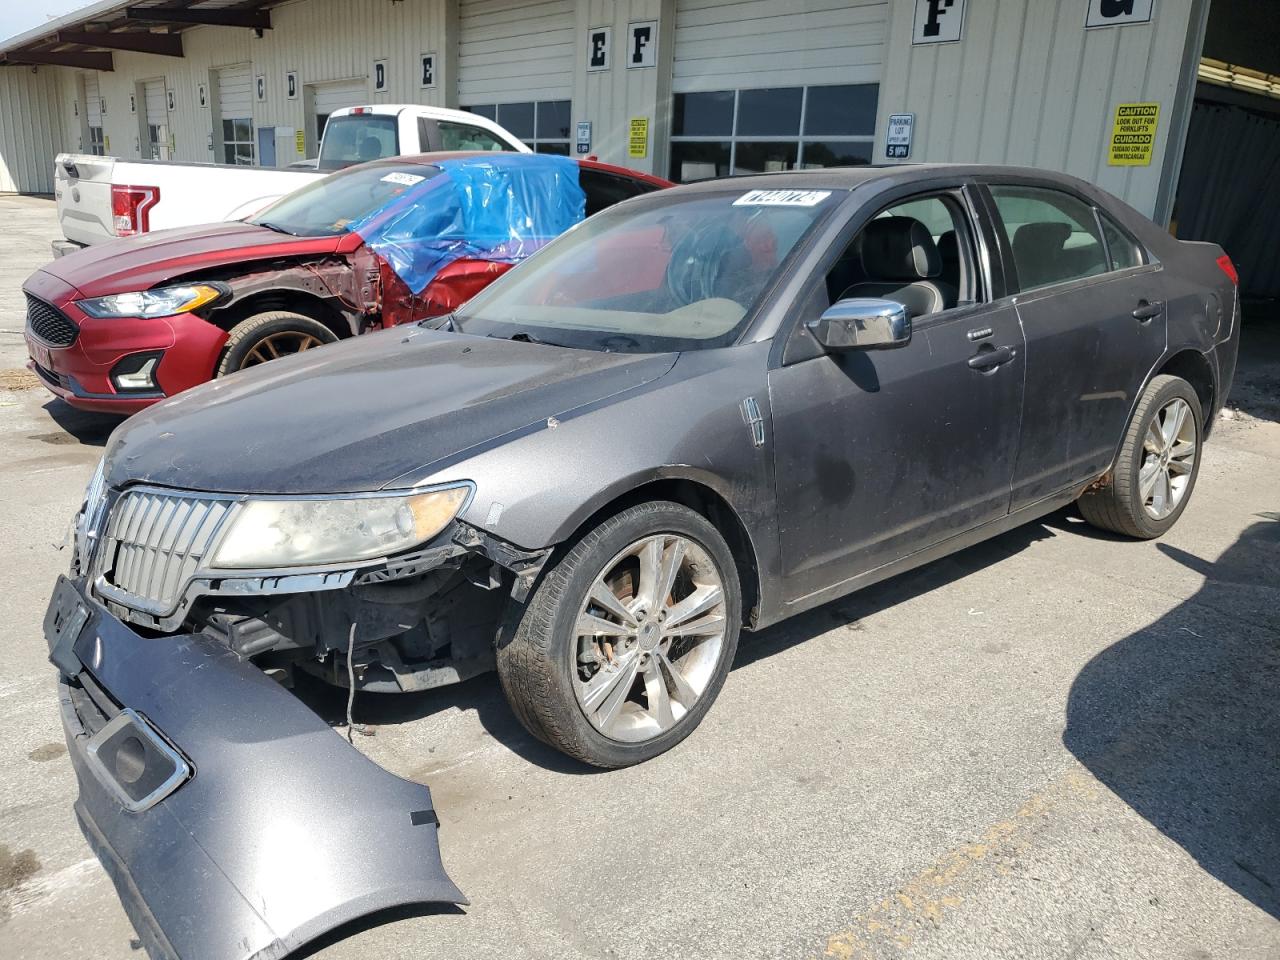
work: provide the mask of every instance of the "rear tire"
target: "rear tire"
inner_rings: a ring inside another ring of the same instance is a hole
[[[215,373],[218,377],[283,356],[334,342],[339,338],[327,326],[307,316],[289,311],[269,311],[252,316],[238,323],[232,328]]]
[[[1089,488],[1078,500],[1079,511],[1090,524],[1102,529],[1140,539],[1156,539],[1173,526],[1191,498],[1200,465],[1203,428],[1201,404],[1194,389],[1187,381],[1175,376],[1159,375],[1150,382],[1138,403],[1123,442],[1109,484]]]
[[[518,719],[533,736],[586,764],[614,769],[645,761],[675,746],[697,727],[718,694],[731,667],[741,623],[741,594],[734,559],[722,536],[706,518],[682,505],[659,500],[628,508],[590,531],[546,571],[527,602],[512,611],[498,641],[497,668],[504,692]]]

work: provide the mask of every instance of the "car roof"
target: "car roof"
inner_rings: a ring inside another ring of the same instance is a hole
[[[439,151],[381,158],[348,167],[343,170],[398,164],[434,165],[448,160],[485,160],[500,156],[506,162],[524,163],[547,155],[517,153],[513,151]],[[606,172],[663,187],[672,186],[671,182],[647,173],[587,158],[570,158],[582,167]]]
[[[877,181],[908,183],[913,180],[923,181],[950,176],[1030,178],[1066,186],[1080,186],[1082,181],[1062,173],[1037,168],[1002,165],[932,163],[897,163],[899,164],[819,168],[806,170],[742,175],[698,181],[678,187],[681,192],[693,192],[723,190],[729,187],[747,189],[806,189],[851,190],[864,184]]]

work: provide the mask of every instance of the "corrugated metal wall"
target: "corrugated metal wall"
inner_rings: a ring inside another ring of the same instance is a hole
[[[447,89],[457,79],[447,75],[449,59],[444,55],[446,0],[405,0],[395,3],[360,0],[308,0],[272,9],[273,28],[258,39],[250,29],[199,27],[184,32],[185,58],[179,59],[116,51],[114,72],[97,74],[107,109],[103,128],[109,142],[107,153],[127,157],[139,157],[137,117],[129,114],[128,98],[137,79],[162,77],[175,94],[175,108],[168,118],[175,147],[172,160],[211,161],[216,157],[209,140],[213,124],[209,106],[198,106],[198,85],[204,83],[208,98],[212,98],[214,73],[222,66],[251,63],[252,73],[266,76],[266,100],[253,103],[254,127],[306,128],[304,85],[369,76],[375,59],[389,60],[388,90],[375,95],[369,83],[370,102],[445,104]],[[78,148],[81,132],[72,110],[73,84],[66,84],[62,110],[63,135],[70,148]],[[422,90],[418,73],[420,54],[437,52],[436,86]],[[286,73],[297,70],[299,87],[295,100],[286,99]]]
[[[676,0],[676,15],[673,90],[677,92],[711,91],[748,87],[877,82],[881,77],[890,6],[887,0],[756,0],[728,3],[723,0]]]
[[[1151,23],[1084,29],[1085,5],[1081,0],[968,0],[962,41],[911,46],[914,2],[894,0],[878,125],[877,157],[882,157],[885,122],[890,113],[916,114],[912,161],[1019,163],[1064,171],[1101,185],[1150,216],[1155,209],[1164,152],[1172,127],[1174,102],[1195,0],[1158,0]],[[1148,167],[1108,166],[1107,150],[1116,103],[1156,101],[1162,105],[1153,164]]]
[[[0,192],[52,193],[52,158],[65,147],[62,132],[59,71],[53,69],[13,66],[0,68]]]
[[[661,173],[665,161],[670,118],[672,31],[675,19],[675,0],[579,0],[577,17],[576,74],[573,98],[574,119],[592,121],[592,153],[605,161],[648,172]],[[659,21],[655,67],[627,68],[630,23]],[[587,30],[605,26],[612,28],[612,65],[609,70],[594,72],[585,71]],[[642,117],[649,120],[649,143],[646,157],[630,157],[628,147],[629,120]]]

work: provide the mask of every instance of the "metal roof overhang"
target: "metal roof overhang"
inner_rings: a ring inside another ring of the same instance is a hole
[[[77,11],[55,19],[0,43],[0,65],[50,65],[106,71],[114,70],[113,51],[120,50],[174,57],[183,57],[182,32],[194,26],[220,26],[260,31],[272,28],[270,8],[284,0],[119,0],[100,0]]]

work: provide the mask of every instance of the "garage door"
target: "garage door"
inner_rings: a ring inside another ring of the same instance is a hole
[[[878,82],[884,60],[889,14],[887,0],[809,0],[800,10],[775,0],[729,3],[719,0],[677,0],[673,76],[674,92],[798,84]]]
[[[465,106],[520,101],[569,99],[572,92],[575,57],[576,20],[573,0],[553,0],[532,4],[525,0],[461,0],[459,7],[459,102]]]
[[[772,0],[732,3],[721,0],[677,0],[673,68],[673,118],[668,176],[682,182],[715,176],[870,163],[889,15],[887,0],[808,0],[801,10]]]
[[[247,65],[223,68],[218,71],[218,101],[221,124],[223,163],[249,165],[254,163],[254,142],[252,116],[253,85],[251,67]]]
[[[546,0],[531,5],[527,0],[460,0],[459,101],[464,108],[496,121],[538,152],[568,154],[570,147],[571,104],[577,35],[575,10],[573,0]]]
[[[99,82],[95,74],[84,74],[83,79],[85,106],[85,113],[88,129],[88,141],[84,146],[87,152],[98,155],[103,155],[105,151],[104,144],[102,108]]]
[[[316,84],[311,87],[312,93],[314,124],[314,135],[318,143],[322,135],[328,118],[334,111],[345,108],[364,105],[369,102],[368,83],[363,79]]]
[[[163,80],[150,80],[143,83],[144,105],[148,136],[147,141],[147,152],[143,155],[153,159],[167,159],[167,126],[168,122],[165,98],[165,86]]]

